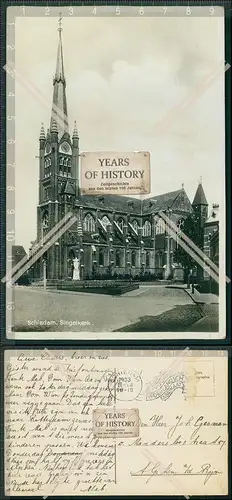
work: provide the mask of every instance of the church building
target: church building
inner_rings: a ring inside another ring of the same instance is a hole
[[[67,214],[71,212],[76,216],[77,220],[46,253],[47,279],[72,279],[74,259],[79,258],[81,279],[96,278],[109,276],[124,277],[149,274],[158,278],[170,278],[173,267],[173,253],[177,242],[166,232],[164,220],[158,215],[161,210],[179,226],[186,217],[194,210],[198,210],[204,223],[208,215],[208,205],[200,182],[192,205],[182,185],[181,189],[155,196],[142,200],[137,198],[117,195],[82,195],[79,184],[79,161],[80,155],[78,130],[75,123],[72,134],[69,133],[66,93],[66,83],[64,69],[61,28],[59,27],[59,41],[55,75],[53,79],[53,99],[50,125],[46,133],[42,124],[39,140],[39,203],[37,209],[37,239],[34,245],[39,245],[47,233]],[[44,271],[43,257],[36,262],[34,269],[35,279],[41,279]]]

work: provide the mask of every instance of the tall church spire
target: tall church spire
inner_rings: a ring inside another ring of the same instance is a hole
[[[51,121],[50,128],[51,128],[54,120],[56,121],[58,130],[58,136],[60,140],[65,132],[68,132],[68,117],[67,112],[66,89],[66,83],[64,73],[63,51],[62,44],[62,37],[61,35],[62,29],[61,25],[62,19],[60,14],[58,31],[59,33],[59,39],[55,75],[53,81],[53,99],[52,108]]]

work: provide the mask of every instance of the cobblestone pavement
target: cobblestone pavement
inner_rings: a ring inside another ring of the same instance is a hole
[[[178,305],[192,304],[192,307],[195,307],[191,299],[184,290],[176,289],[169,289],[162,286],[154,286],[150,287],[148,285],[122,296],[112,296],[82,293],[47,291],[30,287],[15,287],[14,291],[15,311],[13,324],[15,331],[64,331],[109,332],[134,323],[141,317],[146,315],[155,316],[169,310]]]

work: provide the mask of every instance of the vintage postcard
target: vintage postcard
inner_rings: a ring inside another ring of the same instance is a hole
[[[7,271],[3,280],[7,286],[7,337],[17,339],[113,339],[226,338],[226,288],[228,280],[225,269],[225,102],[224,79],[229,65],[225,64],[224,35],[224,9],[216,6],[186,7],[56,7],[8,7],[7,14],[7,164]]]
[[[191,495],[226,495],[228,491],[228,459],[227,400],[228,396],[227,351],[138,351],[62,351],[45,349],[41,350],[9,350],[5,352],[5,495],[16,496],[92,495],[184,495],[187,499]]]

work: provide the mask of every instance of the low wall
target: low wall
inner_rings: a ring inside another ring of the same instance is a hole
[[[107,281],[96,281],[90,280],[92,281],[84,281],[72,282],[74,281],[61,282],[57,284],[57,289],[60,290],[78,292],[82,292],[112,295],[121,295],[125,293],[139,288],[139,284],[132,284],[128,282],[114,282],[109,280]]]
[[[50,280],[48,279],[46,284],[47,288],[57,288],[61,285],[65,283],[72,287],[72,286],[77,285],[82,287],[84,286],[88,286],[92,287],[96,285],[98,287],[104,286],[109,287],[111,283],[118,286],[125,285],[129,285],[131,286],[136,285],[138,289],[139,285],[146,286],[159,286],[157,285],[163,286],[172,283],[172,280],[164,280],[146,281],[142,281],[133,280],[133,281],[117,279],[118,280],[84,280],[80,281],[66,280]],[[43,287],[45,283],[41,280],[31,282],[31,286],[38,287]],[[179,282],[175,282],[176,285]]]

